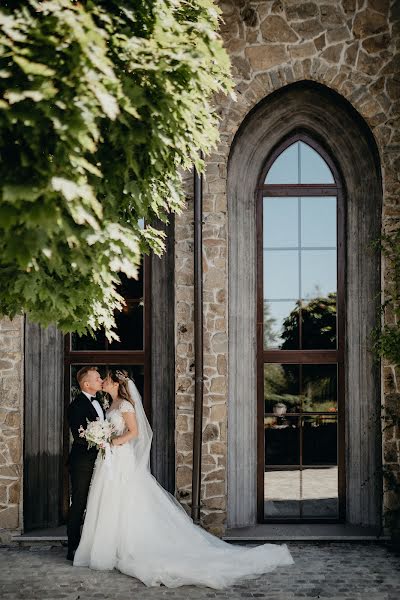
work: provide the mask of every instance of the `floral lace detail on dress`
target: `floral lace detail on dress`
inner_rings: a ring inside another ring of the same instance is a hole
[[[125,413],[134,413],[135,409],[131,403],[125,400],[123,400],[117,408],[107,411],[106,415],[108,420],[114,425],[116,435],[121,435],[127,431],[125,421],[123,415]]]
[[[129,401],[125,400],[123,400],[117,409],[124,413],[127,412],[135,412],[135,410],[133,406]]]

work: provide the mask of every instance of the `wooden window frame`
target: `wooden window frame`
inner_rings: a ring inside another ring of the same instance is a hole
[[[275,148],[266,161],[256,189],[257,279],[257,517],[259,523],[270,523],[345,522],[346,494],[345,451],[345,373],[344,369],[345,339],[345,196],[340,173],[327,151],[307,132],[299,131],[289,137]],[[264,497],[265,447],[264,416],[265,412],[264,397],[264,363],[293,364],[337,364],[338,412],[338,518],[265,518]],[[326,196],[335,195],[337,199],[337,348],[333,350],[296,350],[264,349],[264,309],[263,286],[263,198],[267,196],[277,197]],[[271,166],[282,152],[297,141],[303,141],[316,151],[325,161],[333,173],[335,184],[265,184],[265,178]]]

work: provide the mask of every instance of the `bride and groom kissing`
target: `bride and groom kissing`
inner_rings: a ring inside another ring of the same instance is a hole
[[[133,381],[121,370],[110,370],[103,381],[96,367],[89,366],[78,370],[77,379],[81,391],[69,405],[68,419],[73,438],[69,461],[71,484],[71,503],[67,527],[68,541],[68,559],[73,561],[73,566],[104,570],[116,570],[141,580],[145,585],[175,587],[183,585],[204,585],[216,589],[223,589],[242,579],[259,576],[278,567],[293,564],[293,559],[285,545],[265,544],[252,548],[230,545],[195,525],[179,502],[157,482],[149,470],[152,432],[145,413],[140,395]],[[110,422],[114,432],[108,465],[96,447],[89,447],[80,430],[92,421],[105,419]],[[96,394],[101,390],[110,394],[111,406],[102,408]],[[81,535],[81,523],[86,509],[85,519]]]

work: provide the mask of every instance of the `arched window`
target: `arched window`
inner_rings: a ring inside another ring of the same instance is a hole
[[[294,135],[279,146],[268,159],[259,190],[258,211],[258,321],[262,327],[258,350],[259,433],[262,426],[264,434],[259,444],[258,498],[259,520],[281,519],[286,520],[317,519],[338,520],[342,515],[344,504],[344,469],[342,457],[343,349],[343,283],[344,279],[343,234],[343,202],[339,174],[327,153],[309,135]]]

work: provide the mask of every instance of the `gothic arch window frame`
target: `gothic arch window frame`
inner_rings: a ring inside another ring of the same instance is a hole
[[[318,143],[329,148],[341,174],[346,194],[345,212],[346,226],[346,311],[345,378],[346,400],[345,414],[346,432],[346,523],[380,528],[382,524],[382,437],[380,423],[381,370],[371,351],[371,333],[379,322],[379,293],[381,281],[381,258],[379,250],[371,246],[371,241],[380,239],[382,222],[382,170],[379,150],[370,126],[345,97],[332,89],[315,81],[298,81],[283,87],[269,94],[252,108],[240,124],[232,139],[227,166],[228,260],[228,328],[228,389],[227,522],[229,529],[257,524],[257,379],[257,327],[256,218],[257,186],[267,158],[283,138],[296,131],[309,131]]]
[[[272,521],[265,518],[264,510],[265,450],[264,416],[265,412],[264,391],[264,364],[330,364],[337,365],[338,411],[338,518],[307,517],[306,521],[321,522],[331,521],[341,522],[345,521],[346,505],[345,420],[344,404],[345,400],[345,366],[344,362],[345,352],[345,242],[345,193],[340,172],[326,147],[309,131],[302,129],[291,132],[276,144],[269,154],[261,171],[255,192],[256,202],[257,271],[256,278],[257,292],[257,421],[257,521],[260,523]],[[337,232],[337,349],[304,349],[292,350],[270,349],[264,347],[264,296],[263,289],[264,283],[263,260],[263,198],[268,197],[302,197],[336,196]],[[265,183],[269,170],[284,151],[297,142],[303,142],[313,149],[326,162],[332,173],[335,183],[274,183]],[[300,508],[300,518],[274,518],[272,522],[304,522]]]

